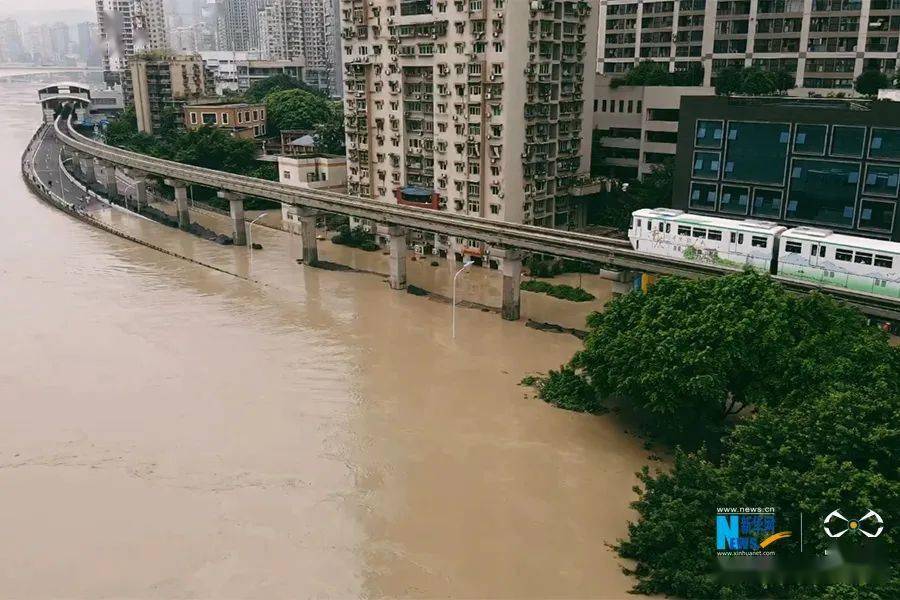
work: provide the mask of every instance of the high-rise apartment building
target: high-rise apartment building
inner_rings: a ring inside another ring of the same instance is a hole
[[[851,88],[854,78],[864,70],[873,69],[892,71],[898,69],[898,40],[900,36],[900,0],[747,0],[709,1],[705,0],[655,1],[609,0],[600,4],[601,37],[598,41],[598,71],[607,74],[623,73],[640,60],[652,60],[667,63],[671,72],[688,69],[693,62],[702,64],[705,76],[704,85],[709,85],[716,72],[725,67],[759,67],[769,70],[784,70],[794,75],[796,86],[807,88]]]
[[[268,0],[259,12],[259,23],[260,49],[264,57],[273,60],[293,60],[303,57],[305,83],[332,93],[334,74],[339,57],[335,54],[335,42],[337,23],[334,16],[334,5],[332,0]]]
[[[179,127],[182,123],[182,107],[190,100],[197,100],[211,93],[211,83],[207,79],[202,59],[198,54],[191,55],[155,56],[142,54],[132,57],[124,78],[123,87],[126,97],[126,103],[134,105],[138,130],[147,133],[157,133],[165,127]]]
[[[383,202],[397,202],[493,219],[563,228],[581,225],[584,209],[574,194],[589,171],[597,25],[597,2],[562,0],[341,0],[349,193]]]
[[[26,58],[22,35],[18,23],[15,19],[9,18],[0,21],[0,61],[5,62],[17,62],[22,61]]]
[[[128,58],[138,52],[167,50],[168,42],[165,24],[164,4],[163,0],[96,0],[99,35],[103,54],[104,79],[109,83],[120,81],[122,71],[127,68]]]
[[[264,0],[219,0],[217,16],[218,20],[218,50],[243,51],[253,51],[260,49],[259,12],[264,4]]]

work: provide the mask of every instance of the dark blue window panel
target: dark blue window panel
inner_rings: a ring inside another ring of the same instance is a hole
[[[865,229],[887,232],[892,232],[896,208],[896,202],[870,199],[863,199],[860,206],[860,212],[859,227]]]
[[[721,148],[724,135],[724,122],[717,120],[698,120],[695,135],[695,146],[699,148]]]
[[[694,153],[693,176],[698,178],[713,179],[718,179],[721,167],[720,162],[720,152],[698,151]]]
[[[865,143],[866,128],[858,126],[849,126],[835,125],[833,128],[831,150],[831,155],[836,156],[857,158],[862,156]]]
[[[704,210],[715,211],[717,198],[717,185],[714,183],[698,182],[696,181],[691,183],[691,188],[690,192],[689,205],[691,208]]]
[[[794,159],[790,176],[790,189],[787,200],[785,218],[810,222],[828,226],[853,227],[854,221],[856,200],[860,177],[860,164],[856,162],[844,162],[810,159]]]
[[[870,142],[870,146],[869,157],[874,158],[888,160],[900,160],[900,129],[872,128],[872,138]]]
[[[824,155],[827,142],[827,125],[798,124],[796,130],[794,142],[794,152],[798,153],[820,155]]]
[[[782,208],[783,192],[780,190],[775,190],[760,188],[755,188],[753,195],[752,210],[751,212],[753,216],[761,217],[780,218]]]
[[[760,123],[731,121],[728,126],[726,157],[723,162],[722,180],[730,181],[783,185],[784,174],[790,139],[790,125],[786,123]]]
[[[720,198],[719,211],[724,213],[746,215],[748,211],[749,205],[750,190],[749,187],[743,186],[723,185],[721,189]]]
[[[896,198],[900,185],[900,165],[880,165],[869,163],[866,168],[866,175],[862,191],[866,194],[871,194]]]

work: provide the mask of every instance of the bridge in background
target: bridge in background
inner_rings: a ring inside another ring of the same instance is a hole
[[[146,203],[146,179],[149,175],[160,177],[173,188],[180,228],[190,227],[187,186],[195,184],[219,190],[220,197],[229,199],[235,244],[246,244],[243,199],[249,195],[290,205],[301,221],[302,258],[306,264],[314,265],[318,260],[314,219],[318,213],[335,213],[363,219],[386,226],[390,240],[390,286],[396,290],[406,287],[406,229],[412,229],[479,240],[492,245],[492,255],[500,258],[503,280],[502,317],[509,320],[518,320],[520,311],[521,262],[524,252],[534,252],[617,267],[625,270],[692,277],[714,276],[736,272],[734,268],[642,254],[632,249],[628,242],[618,239],[452,214],[428,209],[378,202],[340,193],[300,188],[280,183],[164,160],[109,146],[78,133],[69,122],[57,119],[53,128],[61,143],[72,153],[84,177],[91,182],[96,180],[95,162],[104,167],[102,183],[110,196],[117,197],[116,168],[123,169],[139,183],[135,186],[135,201],[138,207]],[[859,308],[867,315],[900,321],[900,300],[876,295],[775,276],[788,289],[799,292],[822,291]]]

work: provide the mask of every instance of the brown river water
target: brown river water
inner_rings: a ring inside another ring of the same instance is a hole
[[[322,271],[296,265],[296,247],[286,233],[258,227],[252,233],[265,249],[225,248],[119,212],[101,211],[100,217],[154,244],[253,279],[241,279],[149,249],[88,226],[40,202],[20,180],[19,158],[40,118],[34,82],[0,81],[3,181],[0,254],[0,598],[133,598],[458,597],[462,598],[625,597],[632,583],[608,545],[625,534],[636,471],[648,454],[614,419],[570,413],[547,406],[517,384],[524,375],[558,367],[581,345],[570,335],[539,332],[479,310],[459,308],[457,339],[451,339],[449,305],[389,289],[379,275]],[[589,308],[525,293],[525,316],[580,327]],[[463,297],[491,305],[500,302],[497,272],[474,272],[463,277]],[[410,264],[411,281],[446,293],[449,265]],[[323,243],[322,258],[379,270],[380,254],[357,255]],[[203,216],[211,224],[226,232],[224,220]],[[602,293],[607,281],[589,284]]]

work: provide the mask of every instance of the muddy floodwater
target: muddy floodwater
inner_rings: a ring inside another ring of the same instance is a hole
[[[573,336],[536,331],[476,309],[459,309],[457,339],[450,339],[448,304],[390,290],[379,275],[331,272],[296,265],[296,246],[285,233],[254,227],[262,251],[222,247],[117,211],[98,216],[164,248],[249,278],[242,279],[138,245],[86,225],[42,203],[25,188],[18,160],[40,118],[34,82],[0,81],[1,176],[0,224],[0,598],[20,598],[573,597],[624,598],[631,583],[608,544],[625,534],[636,471],[645,463],[647,451],[613,419],[568,413],[545,405],[517,384],[524,375],[558,367],[580,346]],[[582,327],[587,308],[528,295],[523,310],[538,319]],[[463,294],[488,305],[498,304],[496,272],[466,275]],[[439,288],[449,267],[423,263],[410,268],[413,283],[432,277]],[[322,258],[338,261],[346,250],[325,244]],[[379,254],[344,260],[381,261]]]

